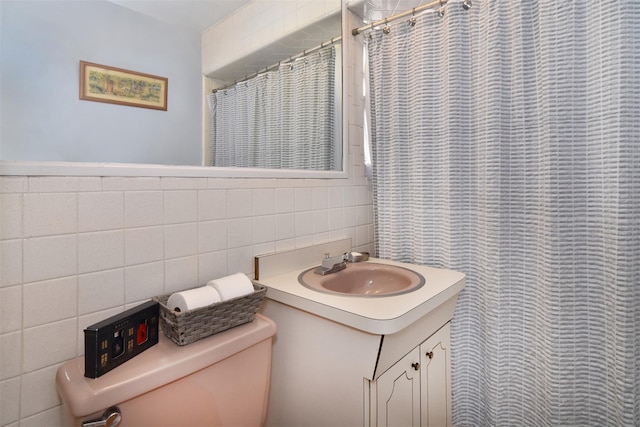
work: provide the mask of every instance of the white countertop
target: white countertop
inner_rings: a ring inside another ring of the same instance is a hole
[[[402,295],[369,297],[357,296],[345,296],[315,291],[304,286],[298,282],[298,275],[308,268],[294,270],[286,273],[260,278],[258,282],[268,287],[266,297],[274,300],[369,333],[378,334],[392,334],[403,329],[452,298],[456,298],[465,286],[465,274],[455,271],[373,258],[370,258],[368,262],[400,266],[420,273],[425,279],[425,285],[414,291]]]

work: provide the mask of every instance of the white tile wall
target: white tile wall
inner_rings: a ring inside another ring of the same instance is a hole
[[[372,234],[368,234],[371,208],[370,190],[365,179],[358,177],[335,181],[311,180],[178,179],[122,177],[0,177],[1,201],[0,268],[0,387],[2,406],[0,424],[36,425],[51,416],[59,418],[59,403],[54,384],[55,371],[61,363],[83,353],[83,328],[154,296],[203,284],[210,279],[238,271],[253,274],[253,255],[326,241],[332,238],[351,237],[357,246],[371,246]],[[344,206],[348,194],[353,194],[353,207]]]

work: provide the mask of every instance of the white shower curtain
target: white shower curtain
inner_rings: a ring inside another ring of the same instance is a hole
[[[551,1],[475,0],[470,11],[451,0],[442,19],[433,11],[418,17],[415,27],[402,23],[392,26],[390,33],[372,32],[368,43],[371,94],[373,182],[377,256],[455,269],[467,273],[467,285],[460,298],[452,324],[452,362],[454,426],[640,426],[640,3],[636,0],[604,1]]]
[[[211,112],[211,166],[268,168],[277,169],[300,169],[333,170],[335,163],[335,122],[336,100],[335,94],[336,56],[336,46],[330,46],[293,63],[280,66],[277,70],[261,74],[227,89],[218,91],[209,97]]]

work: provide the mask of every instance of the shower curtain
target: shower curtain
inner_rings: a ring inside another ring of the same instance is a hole
[[[260,74],[253,78],[237,84],[231,88],[218,91],[209,97],[211,113],[211,166],[238,167],[252,167],[278,169],[300,169],[333,170],[335,162],[335,104],[336,46],[330,46],[292,63],[281,65],[277,70]]]
[[[370,71],[375,248],[379,257],[458,270],[467,274],[467,285],[460,297],[452,324],[453,425],[459,426],[640,426],[640,2],[633,0],[607,1],[550,1],[476,0],[468,11],[456,0],[447,4],[443,18],[433,11],[417,17],[415,27],[403,22],[393,25],[387,35],[380,31],[365,33]]]

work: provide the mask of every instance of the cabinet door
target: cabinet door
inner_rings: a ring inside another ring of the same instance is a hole
[[[420,380],[419,353],[417,347],[378,378],[375,388],[376,418],[378,427],[411,427],[420,425]]]
[[[433,335],[420,345],[421,382],[422,386],[421,395],[421,409],[422,427],[447,427],[452,425],[450,359],[450,324],[447,323]]]

